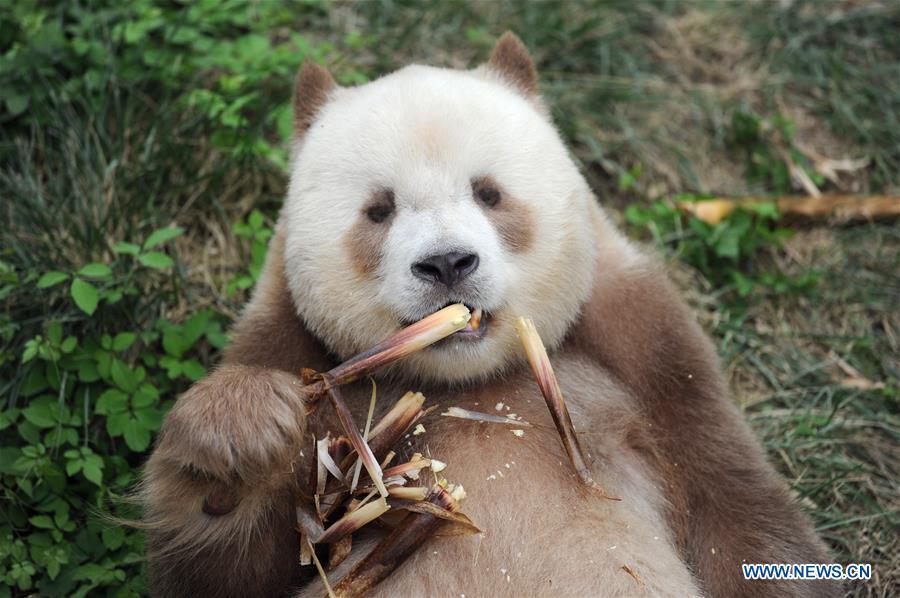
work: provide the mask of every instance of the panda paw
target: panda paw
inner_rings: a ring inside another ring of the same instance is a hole
[[[249,366],[227,365],[215,371],[205,379],[199,381],[181,396],[166,418],[156,448],[157,458],[175,462],[184,468],[228,482],[258,483],[271,479],[272,475],[287,474],[294,470],[306,426],[307,402],[299,379],[283,371]]]

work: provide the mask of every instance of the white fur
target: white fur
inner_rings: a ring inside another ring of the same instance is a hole
[[[485,339],[472,343],[457,343],[424,351],[403,362],[404,372],[424,378],[452,381],[487,377],[519,355],[512,322],[519,315],[531,316],[549,347],[558,345],[588,294],[594,265],[593,226],[597,218],[595,201],[551,123],[536,104],[484,74],[413,65],[364,86],[337,89],[295,151],[290,187],[284,211],[286,271],[291,292],[307,325],[343,358],[371,346],[399,329],[402,321],[420,318],[452,300],[487,309],[496,315]],[[347,246],[340,241],[356,221],[372,192],[385,187],[395,192],[396,212],[383,247],[383,258],[375,276],[365,277],[354,272]],[[527,251],[515,254],[505,247],[486,214],[472,196],[471,179],[481,176],[492,176],[509,195],[526,204],[533,218],[535,241]],[[477,252],[481,265],[455,293],[440,292],[412,275],[410,265],[428,255],[453,250]]]

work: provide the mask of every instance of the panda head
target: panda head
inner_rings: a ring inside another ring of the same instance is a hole
[[[597,204],[537,96],[537,76],[527,50],[512,33],[501,37],[486,65],[467,71],[412,65],[359,87],[339,87],[325,69],[307,63],[298,75],[294,100],[296,134],[288,193],[280,225],[284,238],[285,275],[297,310],[310,330],[342,359],[377,343],[406,325],[452,303],[462,303],[481,316],[479,323],[411,356],[398,366],[403,374],[423,380],[455,383],[492,376],[520,355],[513,323],[520,314],[533,318],[548,348],[559,345],[590,291],[595,259]]]

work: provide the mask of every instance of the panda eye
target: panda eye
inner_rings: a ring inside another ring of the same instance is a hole
[[[473,182],[473,193],[477,200],[488,207],[494,207],[500,202],[501,194],[494,184],[488,180],[484,179],[481,179]]]
[[[368,219],[374,223],[381,223],[387,220],[393,214],[395,209],[393,192],[389,190],[383,190],[375,194],[374,203],[365,209],[365,213]]]
[[[373,223],[381,223],[388,219],[394,210],[393,206],[386,205],[372,206],[366,210],[366,215]]]

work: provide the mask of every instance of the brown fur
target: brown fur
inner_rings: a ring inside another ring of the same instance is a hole
[[[325,371],[332,362],[324,346],[308,331],[298,316],[284,276],[284,241],[282,233],[277,232],[271,241],[264,272],[255,290],[253,300],[235,326],[232,342],[225,351],[223,362],[273,368],[296,374],[304,367]]]
[[[514,33],[507,31],[498,40],[487,63],[488,67],[506,81],[511,84],[526,96],[535,96],[538,91],[538,74],[528,51],[524,44]]]
[[[317,113],[326,102],[330,93],[338,86],[329,71],[323,67],[307,59],[301,68],[295,81],[293,102],[294,120],[294,131],[297,138],[301,138],[308,130],[312,124]]]
[[[665,484],[672,504],[670,517],[679,548],[710,595],[819,596],[836,593],[837,584],[786,582],[745,582],[741,574],[740,563],[789,563],[828,562],[826,549],[790,500],[784,484],[772,469],[741,415],[731,403],[711,345],[659,267],[651,264],[617,271],[608,264],[596,279],[594,292],[572,336],[571,344],[592,357],[631,392],[648,419],[647,435],[653,439],[652,450],[642,450]]]
[[[382,258],[382,248],[385,238],[386,223],[374,223],[366,216],[365,211],[368,207],[387,204],[393,201],[385,191],[379,191],[374,194],[354,223],[353,227],[347,232],[343,239],[343,243],[351,256],[355,272],[362,277],[371,276],[377,268]]]
[[[297,316],[284,279],[281,234],[272,239],[264,273],[253,300],[234,329],[235,339],[226,351],[223,365],[181,397],[167,416],[152,455],[145,469],[140,495],[145,508],[144,524],[148,530],[149,573],[154,596],[277,596],[303,580],[296,563],[299,546],[293,519],[293,506],[304,464],[299,458],[305,436],[308,406],[298,389],[302,382],[295,375],[302,365],[324,370],[332,363],[322,345],[309,334]],[[208,514],[212,503],[235,506],[220,517]]]
[[[514,253],[525,253],[531,246],[534,239],[534,226],[533,217],[529,208],[526,204],[508,195],[491,177],[481,177],[473,182],[473,188],[476,192],[480,186],[490,186],[499,190],[501,198],[495,207],[485,207],[485,211],[498,233],[505,246]]]
[[[619,269],[607,262],[598,269],[594,294],[566,343],[552,355],[583,444],[593,458],[595,475],[610,493],[632,497],[616,504],[584,493],[569,469],[539,394],[524,368],[472,389],[423,388],[432,403],[490,411],[498,400],[535,425],[519,440],[506,429],[437,417],[427,423],[428,433],[407,449],[432,453],[451,464],[447,474],[469,489],[466,511],[487,531],[484,537],[431,541],[377,590],[377,595],[445,594],[450,587],[468,595],[514,595],[518,593],[577,595],[603,590],[607,594],[647,595],[686,587],[676,553],[693,572],[700,592],[710,595],[836,596],[840,584],[743,581],[740,562],[826,562],[826,553],[794,506],[740,417],[729,402],[711,347],[657,266]],[[296,535],[288,533],[292,512],[290,492],[299,490],[288,455],[299,455],[298,437],[287,433],[285,403],[293,377],[272,379],[273,369],[241,370],[229,364],[183,397],[168,418],[148,470],[147,486],[167,527],[151,535],[151,573],[155,595],[259,595],[283,592],[300,582]],[[286,300],[281,286],[278,253],[274,251],[256,298],[241,324],[228,363],[240,357],[253,362],[284,346],[269,343],[273,331],[303,328],[291,309],[270,309]],[[215,518],[202,514],[202,501],[214,488],[197,470],[235,481],[240,500],[236,512]],[[232,448],[210,453],[200,442],[205,430],[229,430]],[[357,383],[346,395],[362,419],[369,388]],[[318,434],[338,427],[325,409],[310,424]],[[381,382],[379,412],[404,388]],[[294,352],[281,363],[323,363],[323,356]],[[303,595],[321,594],[320,582],[313,580]],[[247,325],[263,313],[267,306],[268,325]],[[667,514],[667,522],[653,520],[656,504]],[[624,565],[638,574],[643,587],[624,571]],[[615,550],[599,543],[617,537]],[[240,404],[228,386],[242,390]],[[355,559],[333,573],[336,580]],[[658,549],[670,541],[673,553]],[[520,517],[528,522],[525,529],[515,523]],[[658,487],[645,475],[658,475]],[[297,473],[309,465],[296,463]]]

